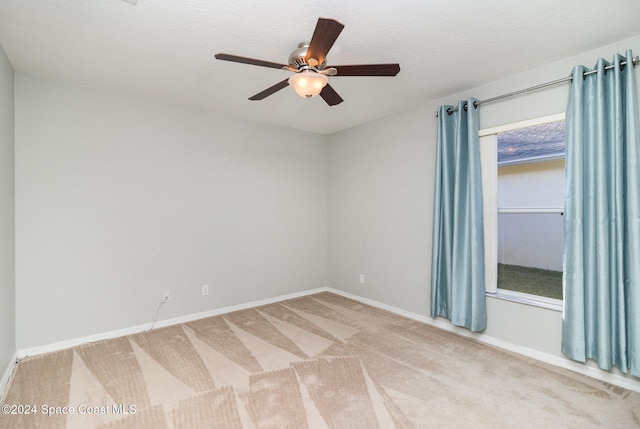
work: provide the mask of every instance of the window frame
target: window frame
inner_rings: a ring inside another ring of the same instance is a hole
[[[497,289],[498,243],[498,198],[497,187],[498,173],[497,150],[497,134],[502,132],[509,131],[566,119],[565,112],[483,129],[479,130],[483,196],[484,237],[485,243],[485,274],[486,296],[559,311],[563,311],[564,301],[552,298],[502,289]]]

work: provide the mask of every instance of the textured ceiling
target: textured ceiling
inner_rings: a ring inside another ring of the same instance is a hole
[[[413,106],[639,34],[640,1],[636,0],[460,0],[453,2],[438,0],[373,1],[356,0],[275,0],[267,1],[229,0],[87,0],[0,0],[0,42],[15,70],[56,80],[153,97],[200,107],[241,118],[327,134],[401,111]],[[401,70],[397,77],[332,77],[329,82],[345,101],[338,106],[328,107],[322,99],[303,100],[288,87],[260,102],[246,99],[289,76],[285,71],[215,60],[214,53],[223,52],[285,64],[296,44],[310,39],[318,17],[334,18],[346,26],[328,56],[328,63],[347,64],[400,62]]]

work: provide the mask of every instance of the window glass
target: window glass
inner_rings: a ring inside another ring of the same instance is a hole
[[[565,135],[564,120],[497,133],[498,159],[497,193],[498,215],[497,224],[498,244],[498,288],[562,300],[562,275],[563,213],[565,186],[564,171]]]

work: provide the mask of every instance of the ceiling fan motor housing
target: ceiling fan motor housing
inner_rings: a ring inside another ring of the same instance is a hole
[[[298,70],[303,69],[307,69],[311,67],[315,67],[320,70],[324,69],[326,65],[326,58],[322,64],[318,64],[317,60],[314,58],[306,59],[307,53],[309,46],[309,42],[302,42],[298,44],[298,48],[291,52],[289,59],[289,65]]]

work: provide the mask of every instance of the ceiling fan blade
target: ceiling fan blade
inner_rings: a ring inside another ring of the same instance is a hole
[[[313,58],[317,59],[319,64],[323,63],[328,52],[331,48],[344,27],[344,25],[332,19],[319,18],[311,40],[307,51],[306,60]]]
[[[399,64],[369,64],[365,65],[354,65],[332,66],[330,67],[336,68],[337,72],[336,76],[396,76],[400,70]]]
[[[228,54],[223,53],[219,53],[215,55],[216,59],[246,64],[259,66],[280,69],[288,67],[287,65],[245,57]]]
[[[249,98],[249,100],[255,101],[257,100],[261,100],[286,87],[289,85],[288,80],[288,78],[274,85],[255,95]]]
[[[336,91],[328,84],[322,89],[320,95],[325,101],[329,106],[333,106],[339,104],[344,101]]]

